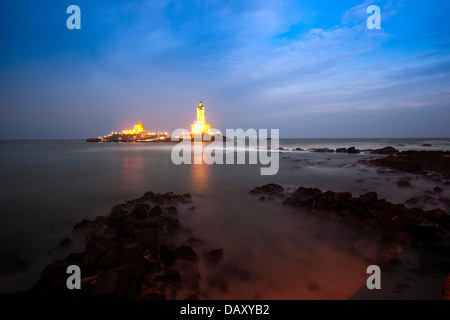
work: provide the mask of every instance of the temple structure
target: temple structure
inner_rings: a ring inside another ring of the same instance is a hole
[[[195,122],[191,125],[191,135],[195,134],[199,134],[210,133],[211,126],[210,124],[206,124],[204,111],[205,107],[204,107],[202,102],[200,101],[198,106],[197,109],[197,121],[193,121]]]
[[[139,123],[134,126],[134,129],[127,130],[123,130],[122,133],[123,134],[146,134],[146,132],[142,123],[139,120]]]

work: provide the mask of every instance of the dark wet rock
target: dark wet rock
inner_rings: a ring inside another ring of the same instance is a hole
[[[190,247],[186,245],[184,245],[177,248],[175,254],[177,259],[185,261],[197,261],[198,259],[198,257],[195,251]]]
[[[151,251],[156,251],[158,245],[157,238],[154,232],[150,230],[146,229],[142,229],[144,230],[136,230],[133,234],[133,239],[134,241],[139,243],[144,250],[147,249]]]
[[[394,148],[389,146],[390,147],[387,147],[380,149],[373,150],[368,153],[372,154],[389,155],[395,154],[399,152],[400,151]]]
[[[356,147],[351,147],[347,149],[347,152],[350,154],[359,154],[360,152],[360,150],[355,148]]]
[[[125,261],[129,263],[137,263],[142,261],[144,255],[140,243],[136,242],[130,242],[132,243],[127,243],[121,246],[121,255],[124,260]]]
[[[205,245],[205,242],[203,240],[196,238],[192,237],[188,239],[187,244],[191,246]]]
[[[359,200],[362,203],[366,205],[370,205],[374,203],[374,202],[378,200],[378,197],[376,193],[374,192],[370,192],[363,195],[360,195]]]
[[[20,259],[17,255],[13,254],[7,254],[0,256],[0,274],[4,274],[7,275],[22,271],[28,268],[28,264],[24,261]]]
[[[164,282],[165,283],[175,285],[180,283],[181,279],[179,272],[175,270],[171,269],[167,269],[160,272],[156,277],[156,281]]]
[[[163,265],[167,267],[172,265],[175,263],[176,259],[176,250],[177,248],[173,245],[162,244],[160,248],[159,253],[159,259]]]
[[[397,170],[417,174],[431,174],[450,175],[450,152],[438,151],[419,151],[412,150],[408,151],[404,151],[382,158],[367,160],[359,160],[363,163],[380,167],[386,167]]]
[[[123,259],[120,252],[116,248],[112,248],[107,252],[99,259],[98,264],[101,268],[107,269],[118,266],[119,265],[123,262]]]
[[[178,211],[176,207],[172,206],[165,208],[165,211],[171,214],[175,214],[179,212]]]
[[[304,149],[300,148],[296,148],[293,150],[298,151],[304,151]]]
[[[73,227],[73,231],[77,231],[86,228],[92,228],[96,227],[96,223],[95,222],[84,219],[82,221],[78,223]]]
[[[166,230],[172,233],[179,229],[180,229],[181,225],[178,219],[174,218],[166,217],[161,217],[161,218],[158,223],[158,225],[160,228],[160,230]]]
[[[334,149],[324,148],[311,148],[307,151],[319,153],[333,153],[335,152]]]
[[[171,244],[181,228],[180,220],[162,215],[161,205],[166,213],[176,213],[178,204],[191,203],[191,196],[187,194],[179,195],[169,192],[164,194],[154,193],[149,191],[144,196],[113,207],[109,215],[96,217],[93,221],[84,220],[74,227],[74,232],[80,232],[85,235],[87,243],[84,251],[80,253],[71,253],[62,261],[56,261],[45,268],[41,276],[32,289],[22,292],[20,296],[31,296],[37,300],[60,299],[100,299],[151,299],[164,298],[173,299],[177,297],[177,291],[182,288],[179,271],[168,268],[182,268],[184,287],[196,293],[199,288],[200,275],[194,266],[198,258],[190,246],[184,245],[178,248]],[[82,290],[66,290],[67,267],[72,264],[80,266],[82,270]],[[70,246],[70,239],[62,239],[60,247]],[[0,258],[0,271],[10,272]],[[8,263],[8,268],[20,259],[5,259]],[[204,243],[197,239],[196,245]]]
[[[437,186],[432,190],[436,193],[442,193],[443,189],[441,187]]]
[[[206,252],[205,251],[205,256],[209,262],[215,264],[221,261],[223,257],[224,253],[223,248],[219,248],[217,249],[212,249]]]
[[[412,187],[411,183],[407,181],[398,181],[397,184],[398,187],[403,188]]]
[[[348,153],[348,152],[347,148],[338,148],[337,150],[336,148],[336,153]]]
[[[132,212],[132,214],[138,217],[143,218],[147,217],[148,213],[150,209],[150,205],[146,203],[139,203],[134,206],[134,208]]]
[[[107,251],[109,249],[107,248],[99,242],[97,241],[90,241],[90,242],[87,247],[85,252],[84,252],[82,260],[84,264],[91,265],[95,264]]]
[[[270,184],[259,187],[256,187],[256,188],[250,191],[250,193],[256,194],[260,194],[262,193],[272,195],[280,194],[284,192],[284,187],[281,186],[277,184],[272,183]]]
[[[447,223],[448,219],[448,217],[445,211],[437,208],[437,209],[426,211],[423,213],[425,218],[433,222],[434,223],[443,224]]]
[[[266,199],[266,197],[262,196],[258,199],[261,201],[265,201]]]
[[[152,216],[157,216],[162,214],[162,210],[160,206],[156,206],[154,207],[150,210],[150,211],[149,215]]]

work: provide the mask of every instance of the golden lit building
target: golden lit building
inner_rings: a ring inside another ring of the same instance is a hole
[[[206,124],[204,111],[204,107],[202,102],[200,101],[198,106],[197,109],[197,121],[194,122],[191,126],[191,134],[197,134],[210,133],[211,124]]]
[[[123,130],[122,133],[123,134],[142,134],[146,133],[146,132],[142,123],[139,120],[139,123],[134,126],[134,129],[127,130]]]

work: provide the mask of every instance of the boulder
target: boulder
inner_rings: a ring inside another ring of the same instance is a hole
[[[400,151],[394,148],[389,146],[381,149],[372,150],[370,153],[373,154],[390,155],[395,154],[399,152]]]
[[[347,152],[350,154],[359,154],[360,152],[360,150],[355,148],[356,147],[351,147],[347,149]]]
[[[172,245],[166,244],[164,244],[160,246],[159,255],[159,259],[162,264],[166,267],[168,267],[175,263],[176,259],[176,247]]]
[[[397,185],[399,188],[403,188],[412,187],[411,183],[407,181],[399,181],[398,180]]]
[[[126,262],[131,263],[137,263],[143,260],[143,252],[141,248],[141,246],[139,242],[130,242],[132,243],[128,243],[121,246],[121,253],[122,257]]]
[[[146,218],[150,209],[150,205],[146,203],[139,203],[134,206],[132,213],[132,214],[140,218]]]
[[[146,229],[142,229],[144,230],[136,230],[133,234],[133,239],[134,241],[139,243],[144,250],[147,249],[154,252],[157,251],[157,239],[155,234],[153,231]]]
[[[197,261],[198,259],[198,257],[194,250],[190,247],[186,245],[179,246],[176,250],[175,254],[177,259],[185,261]]]
[[[156,206],[154,207],[150,210],[150,211],[149,215],[152,216],[158,216],[162,214],[162,210],[160,206]]]

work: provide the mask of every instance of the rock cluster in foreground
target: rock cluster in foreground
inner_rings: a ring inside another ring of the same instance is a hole
[[[85,251],[80,253],[71,253],[62,261],[56,261],[45,268],[40,278],[31,289],[25,292],[6,295],[1,298],[59,299],[198,299],[199,282],[201,278],[197,268],[199,257],[189,244],[202,241],[193,237],[180,246],[175,245],[175,237],[183,231],[176,214],[180,205],[190,206],[191,198],[189,194],[178,195],[173,193],[159,194],[148,192],[139,198],[113,207],[109,216],[100,216],[91,221],[85,219],[73,228],[73,232],[85,236],[87,241]],[[68,290],[65,283],[70,275],[66,273],[68,265],[78,265],[81,270],[81,290]],[[203,255],[207,258],[216,252],[212,250]]]
[[[292,192],[277,184],[269,184],[250,190],[251,193],[260,195],[260,200],[270,199],[279,201],[286,205],[296,207],[305,212],[312,213],[320,217],[342,221],[372,234],[380,235],[382,243],[397,243],[404,246],[414,246],[432,253],[433,259],[437,261],[436,265],[450,275],[450,231],[449,216],[442,209],[426,210],[418,208],[408,208],[403,204],[394,204],[383,199],[378,199],[376,192],[371,192],[355,197],[349,192],[335,192],[331,191],[323,192],[319,189],[300,187]]]
[[[410,151],[405,151],[390,155],[386,157],[382,158],[366,160],[360,160],[360,162],[381,167],[386,167],[397,170],[415,174],[431,174],[450,175],[450,152],[438,151],[416,151],[412,150]]]

